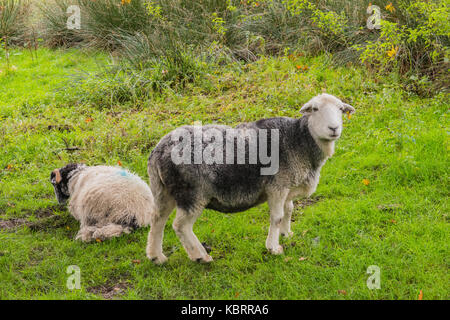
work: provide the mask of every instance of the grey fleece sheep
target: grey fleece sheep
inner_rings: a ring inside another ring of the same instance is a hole
[[[119,236],[123,233],[129,233],[135,229],[149,224],[151,214],[154,209],[153,197],[147,184],[137,176],[122,168],[107,166],[94,166],[90,167],[83,164],[70,164],[62,168],[53,170],[50,179],[54,187],[55,193],[59,203],[63,204],[70,198],[68,207],[70,212],[80,223],[80,229],[75,238],[84,241],[90,241],[96,239],[105,239]]]
[[[293,198],[310,196],[315,190],[319,181],[320,171],[326,161],[334,152],[335,141],[340,137],[342,130],[342,114],[348,112],[353,113],[355,108],[328,94],[322,94],[313,98],[302,107],[300,111],[304,116],[298,119],[284,117],[264,119],[255,122],[239,124],[234,130],[228,126],[212,125],[200,127],[186,126],[176,129],[162,138],[149,157],[148,166],[150,185],[154,198],[156,211],[152,218],[147,247],[147,257],[156,263],[164,263],[167,259],[162,251],[163,230],[171,211],[176,207],[178,212],[172,226],[192,261],[211,262],[211,258],[193,232],[193,225],[205,207],[223,212],[235,212],[242,211],[267,201],[270,211],[270,227],[265,247],[273,254],[281,254],[283,250],[279,243],[279,235],[291,236],[290,224],[293,207]]]

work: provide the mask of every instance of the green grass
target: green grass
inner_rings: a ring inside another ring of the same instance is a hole
[[[160,94],[149,93],[149,98],[121,104],[97,105],[89,98],[94,94],[108,96],[108,87],[92,87],[90,93],[71,82],[87,72],[101,69],[109,59],[101,53],[85,53],[76,50],[54,51],[39,49],[37,60],[32,61],[29,51],[14,51],[10,59],[17,70],[0,74],[0,223],[9,220],[23,223],[14,229],[0,229],[0,299],[94,299],[108,297],[133,299],[416,299],[422,289],[424,299],[449,299],[448,150],[448,96],[444,95],[423,99],[400,90],[396,76],[371,80],[363,69],[352,67],[331,68],[329,57],[305,58],[263,58],[239,71],[231,68],[206,75],[210,86],[192,84],[178,93],[168,90]],[[167,225],[163,248],[170,261],[164,266],[156,266],[146,259],[145,250],[148,228],[106,242],[86,244],[73,240],[79,226],[64,208],[57,205],[49,179],[50,171],[71,162],[117,165],[118,161],[147,180],[146,166],[149,153],[163,135],[177,126],[194,122],[231,124],[275,116],[300,117],[299,110],[303,103],[324,90],[355,106],[357,111],[351,119],[344,118],[344,133],[337,145],[336,154],[323,168],[318,189],[307,207],[297,202],[293,216],[294,237],[282,240],[286,254],[279,256],[269,255],[264,247],[269,221],[267,204],[240,213],[228,215],[206,210],[194,226],[198,238],[212,247],[213,264],[200,265],[190,261],[171,227],[173,216]],[[81,290],[70,291],[66,287],[68,265],[78,265],[81,270]],[[381,268],[381,290],[368,290],[366,270],[372,264]],[[310,68],[303,72],[297,71],[296,65],[306,65]],[[65,151],[66,146],[81,148],[77,151]]]

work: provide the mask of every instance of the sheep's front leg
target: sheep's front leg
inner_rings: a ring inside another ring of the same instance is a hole
[[[289,237],[293,235],[293,233],[290,228],[292,212],[294,207],[293,202],[292,200],[287,200],[284,205],[284,215],[281,222],[280,229],[281,234],[286,237]]]
[[[196,236],[193,231],[193,226],[198,217],[201,213],[203,209],[192,211],[187,211],[183,209],[178,207],[176,217],[173,223],[173,228],[181,242],[187,253],[190,259],[193,261],[204,263],[208,263],[213,261],[212,257],[208,255],[205,249]]]
[[[269,195],[268,202],[269,207],[270,211],[270,223],[269,232],[266,241],[266,249],[273,254],[283,254],[283,247],[279,244],[280,228],[282,220],[284,216],[284,205],[288,192],[277,192]]]

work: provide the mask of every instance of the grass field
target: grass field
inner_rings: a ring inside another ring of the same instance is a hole
[[[102,105],[95,101],[108,101],[108,85],[89,87],[82,79],[87,73],[103,69],[109,58],[103,54],[76,50],[58,51],[39,49],[34,60],[28,51],[12,51],[11,60],[15,70],[0,74],[0,298],[5,299],[218,299],[417,299],[421,290],[425,299],[449,299],[449,282],[448,131],[449,96],[442,94],[426,99],[402,91],[395,76],[373,79],[362,69],[354,67],[332,67],[328,56],[263,58],[242,68],[226,68],[206,75],[207,84],[191,85],[180,91],[167,90],[144,99],[132,99],[120,104],[113,99]],[[166,229],[163,248],[170,261],[165,266],[156,266],[144,257],[148,228],[108,241],[86,244],[73,240],[79,226],[64,207],[58,205],[49,180],[50,171],[71,162],[115,165],[119,163],[147,180],[147,157],[162,135],[178,126],[195,122],[230,124],[276,116],[300,117],[299,110],[303,103],[322,91],[335,95],[357,108],[351,119],[344,118],[344,134],[337,144],[336,152],[322,170],[320,184],[311,199],[297,199],[293,217],[293,238],[281,240],[286,254],[279,256],[268,255],[264,245],[269,223],[268,208],[266,204],[241,213],[228,215],[206,210],[193,228],[199,239],[212,247],[213,264],[200,265],[190,261],[171,227],[172,215]],[[81,290],[67,290],[67,271],[69,265],[78,265],[81,271]],[[377,265],[381,271],[381,289],[367,288],[367,267]]]

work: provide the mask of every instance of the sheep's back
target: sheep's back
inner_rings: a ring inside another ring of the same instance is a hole
[[[71,197],[69,207],[76,219],[83,221],[88,225],[112,223],[122,223],[133,222],[133,217],[139,226],[146,225],[149,223],[151,210],[153,206],[153,198],[150,190],[146,183],[142,181],[139,177],[122,168],[101,166],[87,168],[79,173],[72,184]]]

